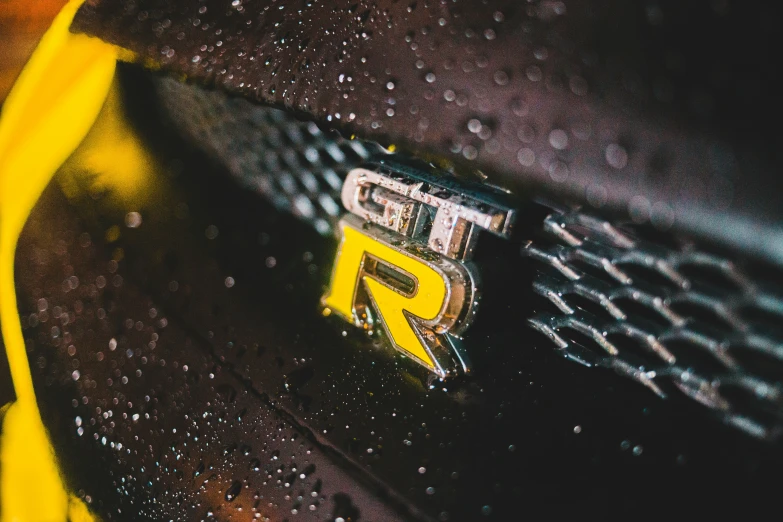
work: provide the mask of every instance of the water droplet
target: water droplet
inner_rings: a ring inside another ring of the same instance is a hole
[[[209,239],[212,240],[218,237],[219,233],[219,232],[218,228],[214,225],[210,225],[206,228],[205,232],[205,236]]]
[[[569,80],[569,87],[572,92],[576,95],[581,96],[585,96],[588,92],[588,86],[587,81],[583,78],[579,76],[572,76]]]
[[[589,123],[581,122],[576,122],[571,126],[571,130],[575,137],[580,140],[584,141],[589,139],[592,134],[592,129]]]
[[[128,212],[125,217],[125,223],[128,228],[138,228],[142,223],[142,215],[138,212]]]
[[[465,147],[464,146],[462,153],[465,158],[469,160],[475,160],[478,154],[478,151],[475,146],[469,145]]]
[[[631,219],[636,223],[644,223],[650,218],[651,206],[649,200],[642,196],[639,195],[632,197],[629,203],[628,210]]]
[[[586,198],[589,204],[596,208],[601,208],[606,202],[608,197],[607,190],[603,186],[594,184],[587,187],[586,192]]]
[[[512,111],[515,115],[520,117],[525,116],[529,113],[529,106],[526,101],[520,98],[514,98],[510,103],[510,107]]]
[[[650,219],[653,226],[660,230],[668,230],[673,225],[675,217],[671,208],[666,203],[658,202],[651,206]]]
[[[680,454],[681,455],[678,455],[676,459],[676,463],[679,465],[682,465],[686,463],[686,458],[684,455]]]
[[[496,84],[501,86],[509,84],[509,76],[504,70],[499,70],[494,73],[493,78]]]
[[[568,135],[564,130],[560,129],[555,129],[550,132],[549,137],[549,142],[552,147],[558,150],[562,150],[568,147]]]
[[[241,483],[235,480],[225,493],[225,500],[230,502],[234,500],[241,493],[242,487]]]
[[[550,176],[554,181],[559,182],[563,182],[567,180],[569,176],[570,172],[568,165],[562,161],[556,160],[551,163],[548,170]]]
[[[517,154],[517,158],[520,164],[527,167],[531,167],[535,162],[535,155],[534,151],[528,148],[521,148]]]
[[[517,134],[517,138],[524,143],[532,143],[536,136],[536,131],[532,126],[528,124],[524,124],[518,129]]]
[[[627,165],[628,159],[628,154],[624,147],[616,143],[612,143],[607,146],[605,153],[606,162],[615,169],[622,169]]]
[[[637,445],[633,448],[632,452],[634,456],[640,456],[643,452],[643,448],[641,445]]]
[[[527,78],[531,81],[536,82],[541,81],[543,77],[543,73],[540,67],[534,65],[529,67],[525,70]]]

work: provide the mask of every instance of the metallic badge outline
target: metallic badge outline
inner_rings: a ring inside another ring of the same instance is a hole
[[[323,306],[343,319],[372,334],[379,326],[394,348],[442,378],[468,373],[470,366],[459,337],[470,325],[477,311],[479,300],[479,275],[476,266],[468,261],[474,253],[478,232],[483,229],[506,239],[510,234],[516,212],[505,194],[493,192],[483,187],[467,186],[449,177],[435,175],[405,166],[384,162],[350,171],[343,185],[342,201],[348,212],[338,223],[339,244],[329,289],[322,299]]]
[[[478,301],[477,275],[472,267],[442,256],[432,256],[416,242],[400,238],[379,226],[365,223],[360,217],[349,215],[339,221],[341,238],[329,292],[323,299],[323,304],[338,315],[358,327],[371,331],[379,324],[395,348],[441,377],[469,372],[469,364],[455,336],[469,325]],[[414,287],[406,293],[403,284],[395,284],[392,272],[396,272],[398,280],[411,279]],[[386,267],[386,276],[379,275],[378,264]]]

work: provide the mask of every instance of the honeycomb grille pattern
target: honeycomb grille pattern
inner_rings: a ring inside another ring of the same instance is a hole
[[[347,140],[338,135],[321,131],[316,124],[298,120],[286,112],[253,104],[242,98],[231,98],[220,92],[185,84],[169,78],[157,78],[155,82],[159,100],[169,119],[194,142],[227,168],[236,180],[245,187],[255,191],[281,210],[289,212],[311,224],[322,234],[329,234],[342,211],[340,192],[346,172],[382,149],[377,145],[357,140]]]
[[[524,247],[523,254],[539,261],[533,290],[545,299],[550,309],[529,319],[530,324],[553,341],[557,350],[566,357],[587,366],[609,368],[641,384],[663,398],[690,400],[715,412],[724,421],[760,438],[777,438],[783,427],[783,294],[770,283],[780,276],[765,277],[725,257],[701,251],[689,243],[671,244],[671,235],[650,240],[639,230],[622,228],[580,212],[560,209],[545,218],[540,238]],[[224,165],[239,183],[256,192],[282,210],[294,214],[324,234],[329,234],[342,211],[339,192],[346,172],[374,154],[385,151],[377,145],[322,132],[314,123],[297,121],[292,115],[166,78],[155,79],[159,99],[170,120],[195,143]]]
[[[669,244],[670,236],[659,242],[632,228],[625,229],[575,210],[555,211],[544,220],[541,238],[526,245],[522,253],[538,261],[533,290],[545,299],[549,310],[529,318],[530,325],[550,338],[563,356],[587,366],[610,368],[639,383],[663,398],[689,399],[712,410],[726,422],[760,438],[778,438],[783,420],[783,297],[761,270],[751,269],[719,255],[703,252],[690,243]]]

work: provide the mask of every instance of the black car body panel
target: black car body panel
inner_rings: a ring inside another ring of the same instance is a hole
[[[72,27],[128,49],[164,70],[251,100],[294,111],[362,137],[442,157],[483,172],[491,182],[519,192],[531,190],[564,197],[660,227],[682,230],[778,263],[783,261],[779,164],[781,160],[777,124],[782,114],[777,88],[780,65],[775,45],[781,26],[781,8],[764,2],[717,1],[595,2],[541,0],[533,3],[510,0],[451,2],[430,1],[324,2],[147,0],[128,2],[106,0],[84,4]]]
[[[523,242],[483,238],[475,262],[484,267],[484,309],[465,339],[475,364],[473,376],[443,383],[375,339],[321,315],[318,302],[329,277],[336,241],[227,180],[226,168],[189,144],[158,110],[151,79],[130,65],[123,72],[129,106],[146,108],[131,112],[174,177],[162,180],[140,227],[124,227],[125,213],[89,191],[68,203],[55,188],[48,190],[28,223],[17,258],[20,305],[43,416],[69,480],[105,519],[220,520],[268,517],[273,520],[516,520],[524,517],[666,515],[724,515],[733,510],[747,515],[773,509],[781,454],[777,443],[758,439],[732,428],[689,401],[664,401],[646,389],[609,371],[579,367],[552,350],[549,340],[528,328],[524,319],[542,306],[530,288],[534,270],[522,250]],[[123,230],[118,239],[103,239],[115,225]],[[530,209],[527,223],[540,223],[541,215]]]

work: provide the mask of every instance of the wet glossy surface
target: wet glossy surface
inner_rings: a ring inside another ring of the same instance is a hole
[[[163,180],[155,206],[113,209],[97,194],[67,203],[55,187],[48,190],[27,228],[17,259],[20,303],[44,417],[68,475],[99,513],[110,519],[185,519],[250,520],[258,513],[275,519],[352,520],[511,520],[533,515],[672,513],[717,514],[733,508],[751,513],[774,501],[777,482],[770,474],[782,464],[779,446],[754,440],[682,405],[667,402],[608,371],[583,369],[557,356],[546,341],[529,330],[524,319],[534,310],[528,267],[520,252],[521,238],[510,244],[484,236],[476,257],[484,276],[484,307],[465,341],[476,368],[472,379],[429,387],[427,373],[386,347],[320,315],[318,302],[327,281],[336,243],[233,185],[217,167],[157,126],[147,131],[172,175]],[[144,111],[156,122],[148,104]]]
[[[596,208],[606,208],[665,230],[673,226],[783,262],[781,182],[776,173],[781,160],[778,129],[783,113],[779,95],[780,58],[776,50],[783,21],[783,9],[769,2],[730,0],[657,0],[648,2],[557,0],[416,1],[208,0],[141,0],[130,3],[106,1],[88,2],[74,27],[128,48],[168,71],[252,100],[292,109],[366,138],[433,153],[489,175],[492,183],[568,196]]]

